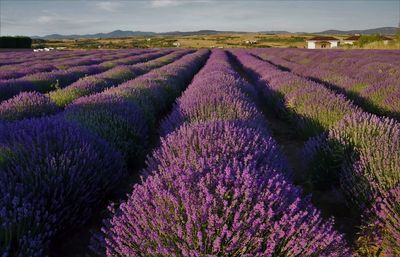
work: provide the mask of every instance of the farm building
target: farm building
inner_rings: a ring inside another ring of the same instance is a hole
[[[244,43],[247,44],[257,44],[257,40],[245,40]]]
[[[393,39],[383,36],[382,35],[381,39],[386,46],[390,41],[394,40]]]
[[[347,38],[343,39],[343,44],[348,44],[352,45],[357,42],[360,38],[362,36],[358,35],[353,35],[355,36],[351,36]],[[384,36],[378,36],[378,40],[383,42],[386,46],[392,39]]]
[[[343,43],[346,44],[352,45],[359,40],[360,36],[361,35],[353,35],[355,36],[351,36],[347,38],[343,39]]]
[[[318,36],[306,40],[307,42],[307,48],[310,49],[314,49],[333,48],[338,47],[340,40],[336,38],[327,36]]]

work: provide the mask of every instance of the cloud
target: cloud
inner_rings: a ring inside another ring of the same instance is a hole
[[[150,0],[151,4],[151,6],[156,8],[163,7],[170,7],[188,4],[199,3],[208,3],[213,2],[210,0]]]
[[[163,7],[176,6],[181,5],[186,3],[184,1],[174,0],[152,0],[151,2],[151,6],[154,7]]]
[[[44,24],[51,23],[54,19],[54,17],[46,15],[42,15],[44,16],[40,16],[36,19],[37,23]]]
[[[104,2],[97,2],[94,4],[96,8],[97,8],[104,11],[111,12],[115,12],[121,9],[122,5],[122,3],[120,2],[116,2],[106,1]]]

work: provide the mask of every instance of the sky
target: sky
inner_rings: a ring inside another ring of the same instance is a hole
[[[282,30],[293,32],[316,32],[329,29],[349,30],[354,29],[364,29],[388,26],[395,26],[399,25],[400,0],[382,0],[378,1],[366,0],[318,0],[299,1],[271,0],[129,0],[91,0],[85,1],[75,0],[0,0],[0,35],[14,35],[41,36],[55,33],[60,34],[89,34],[103,32],[110,32],[118,29],[122,30],[163,32],[172,31],[191,31],[205,29],[245,31],[259,31]]]

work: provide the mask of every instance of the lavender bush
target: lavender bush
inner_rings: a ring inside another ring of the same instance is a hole
[[[121,155],[111,148],[104,142],[82,131],[76,125],[67,123],[59,118],[42,118],[0,125],[0,256],[42,256],[46,254],[46,247],[51,238],[59,232],[85,223],[90,216],[91,211],[108,192],[115,186],[115,182],[121,179],[126,173]]]
[[[84,97],[77,100],[72,104],[68,106],[63,114],[66,120],[74,121],[80,124],[81,126],[107,141],[121,152],[129,163],[133,164],[142,159],[148,143],[148,127],[145,122],[141,111],[136,105],[120,98],[99,94],[88,97]]]
[[[161,125],[162,134],[164,135],[174,130],[185,123],[199,123],[214,120],[246,121],[247,124],[251,124],[256,127],[260,125],[263,126],[263,117],[256,107],[252,98],[256,94],[254,88],[243,80],[240,77],[230,66],[227,54],[222,51],[214,51],[204,68],[196,76],[189,87],[177,101],[174,110]]]
[[[24,92],[0,104],[0,120],[9,121],[14,121],[23,119],[28,118],[39,117],[49,115],[54,113],[58,111],[58,107],[46,96],[42,94],[35,92]]]
[[[382,118],[369,114],[347,116],[335,127],[331,129],[327,135],[312,139],[306,144],[303,151],[307,166],[314,174],[318,174],[318,166],[322,171],[329,170],[339,181],[338,185],[346,197],[347,201],[362,215],[362,226],[356,242],[357,252],[363,256],[379,255],[379,252],[384,252],[389,256],[397,256],[399,252],[399,207],[398,186],[400,182],[400,154],[400,125],[395,121],[388,118]],[[312,182],[318,185],[322,181],[317,179]],[[321,173],[321,178],[326,174]],[[315,163],[320,163],[317,167]]]
[[[378,198],[377,202],[372,210],[378,216],[377,227],[384,232],[382,232],[380,243],[383,250],[388,256],[400,256],[400,186],[398,185],[390,190],[386,196]]]
[[[335,163],[336,172],[340,177],[340,186],[351,202],[356,203],[362,210],[371,205],[376,197],[383,194],[392,188],[400,182],[400,175],[398,171],[400,170],[400,140],[400,127],[398,123],[391,119],[378,117],[370,114],[357,114],[348,116],[344,119],[335,127],[331,129],[326,137],[323,136],[317,139],[310,140],[304,147],[304,160],[309,163],[306,165],[312,169],[313,163],[321,159],[321,155],[325,156]],[[327,167],[329,170],[333,167]]]
[[[257,132],[224,123],[211,123],[182,128],[175,133],[170,134],[162,143],[161,149],[148,162],[157,164],[157,170],[150,171],[153,175],[147,178],[142,185],[136,185],[128,200],[119,207],[114,216],[104,229],[107,256],[139,256],[143,254],[147,256],[199,256],[203,255],[256,256],[350,256],[341,235],[333,230],[331,221],[324,222],[320,217],[318,211],[305,200],[300,199],[301,191],[287,182],[274,167],[278,168],[274,151],[260,158],[251,151],[241,153],[236,157],[236,152],[247,148],[236,148],[232,154],[219,154],[220,148],[225,149],[239,141],[241,146],[248,141],[239,135],[253,136]],[[209,138],[221,137],[230,138],[221,142],[220,146],[209,140],[204,141],[203,135]],[[180,158],[186,151],[190,152],[190,158]],[[188,148],[179,148],[179,154],[171,144]],[[196,142],[203,145],[201,150],[197,150]],[[274,149],[273,143],[266,149]],[[266,150],[260,146],[259,151]],[[171,157],[164,160],[164,156]]]

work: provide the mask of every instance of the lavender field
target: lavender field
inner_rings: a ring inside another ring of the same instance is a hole
[[[83,256],[207,257],[216,256],[288,256],[292,257],[313,256],[400,256],[400,52],[395,50],[327,50],[284,49],[164,49],[93,50],[38,52],[0,52],[0,257]]]

